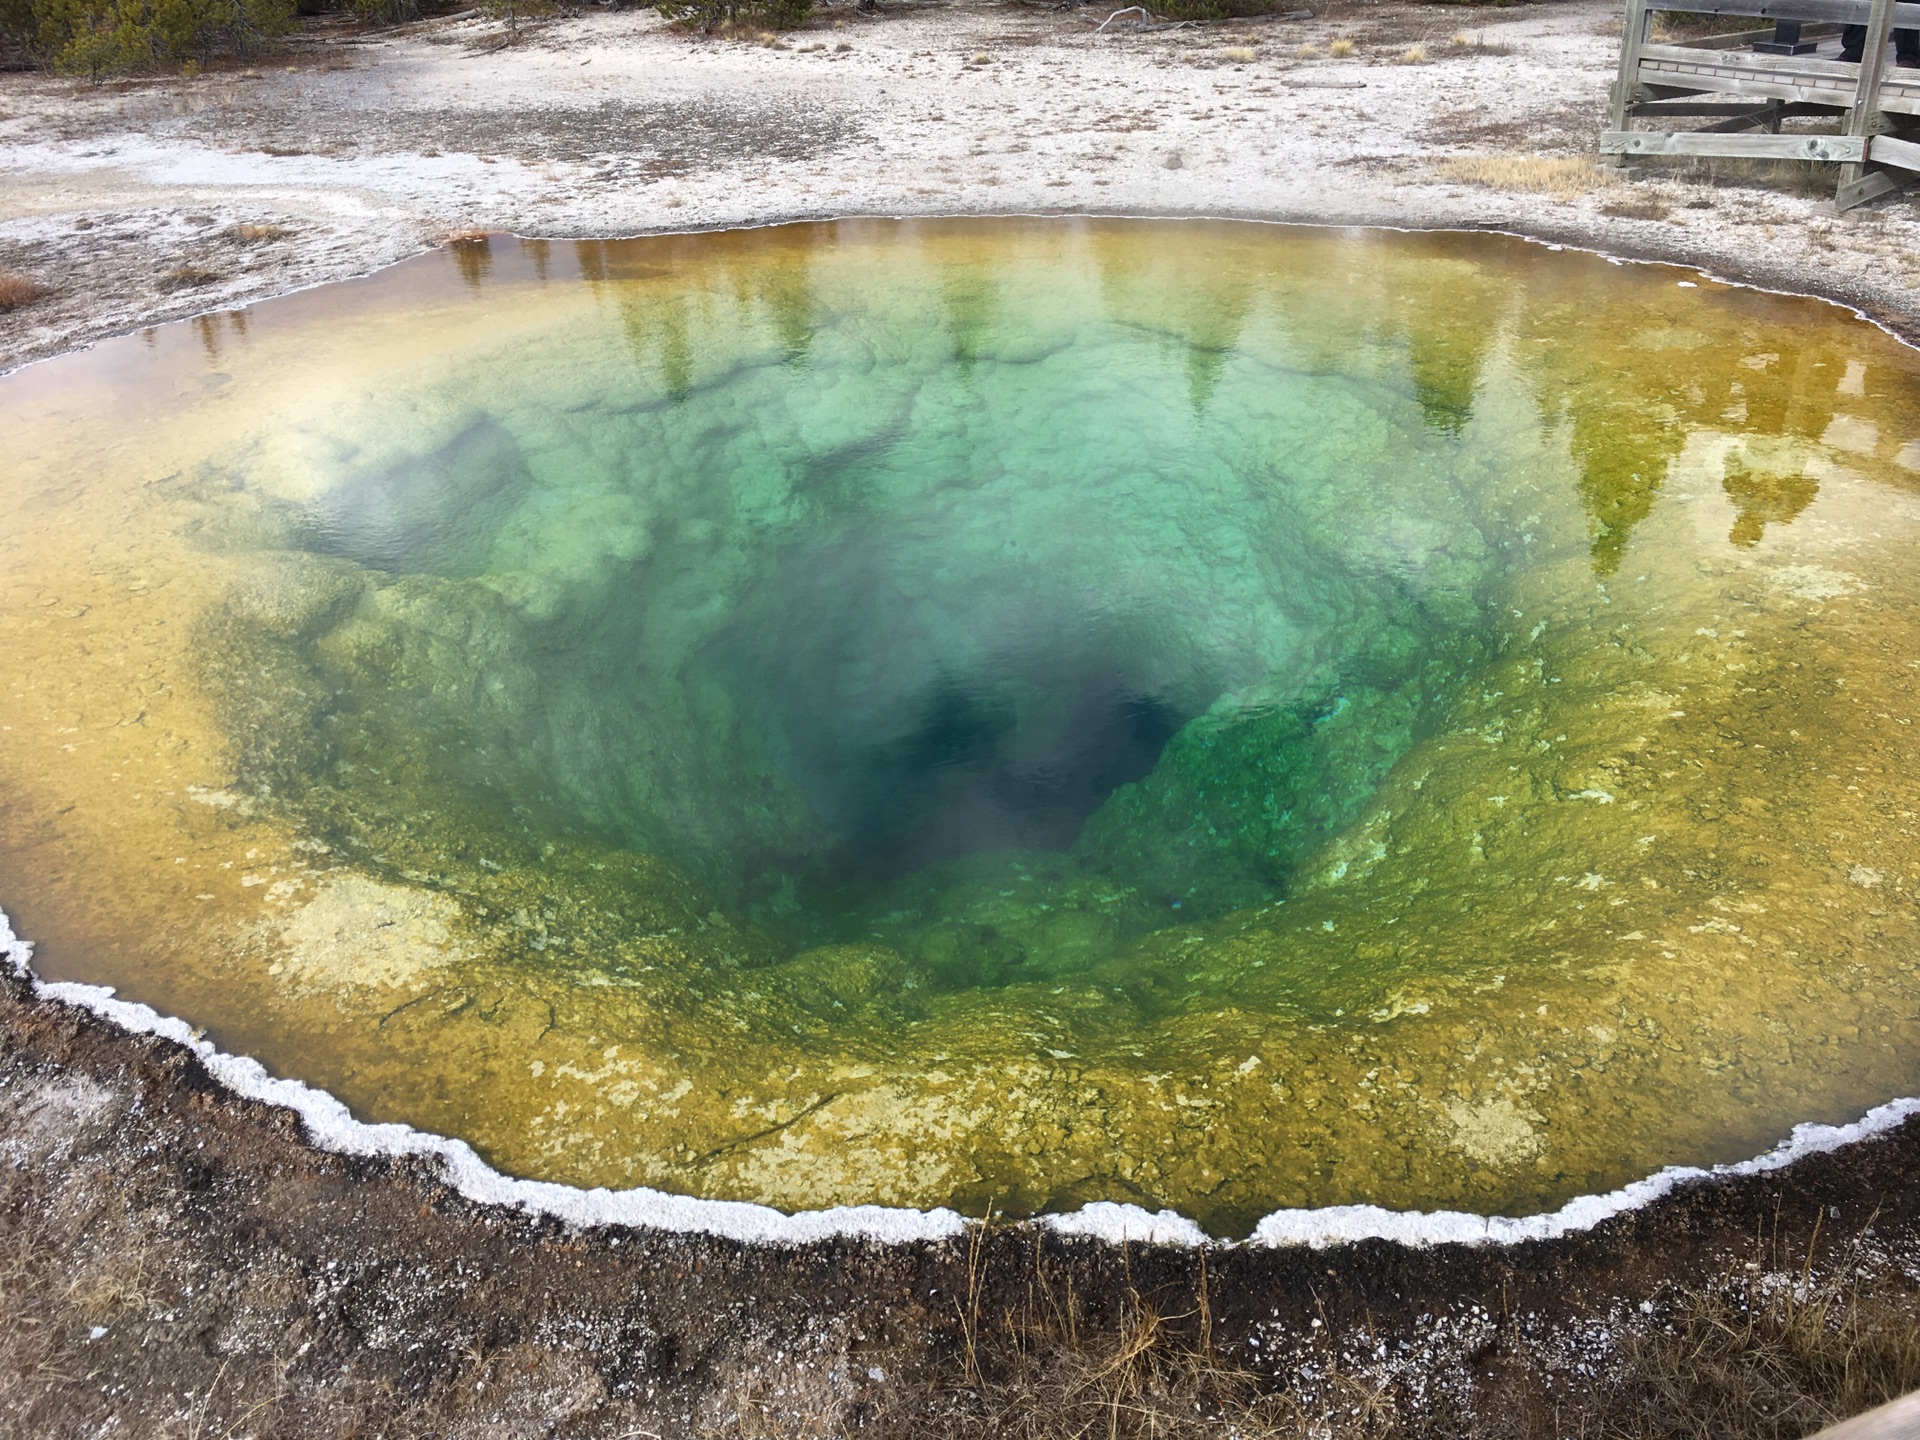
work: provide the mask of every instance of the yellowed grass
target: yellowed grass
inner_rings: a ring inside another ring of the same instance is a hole
[[[1301,44],[1296,52],[1299,58],[1305,59],[1314,58],[1318,53],[1317,48],[1310,44]]]
[[[1561,199],[1573,199],[1601,187],[1620,182],[1591,159],[1576,157],[1548,157],[1514,154],[1452,156],[1441,160],[1436,168],[1445,179],[1505,191],[1551,195]]]
[[[1606,217],[1656,221],[1667,219],[1671,212],[1668,205],[1656,199],[1641,197],[1631,197],[1626,199],[1607,202],[1600,207],[1600,213]]]
[[[1420,45],[1414,45],[1405,50],[1400,58],[1402,63],[1411,64],[1421,64],[1428,63],[1429,57],[1424,47]]]
[[[1257,53],[1253,48],[1241,46],[1224,49],[1221,53],[1224,60],[1234,63],[1245,63],[1257,59]]]
[[[206,267],[189,262],[175,266],[159,279],[159,289],[172,290],[196,288],[214,283],[221,278],[218,273]]]
[[[1354,41],[1344,36],[1333,40],[1328,47],[1328,54],[1336,58],[1343,58],[1355,55],[1357,47]]]
[[[16,272],[0,272],[0,313],[24,307],[42,297],[46,292],[46,288],[30,277]]]

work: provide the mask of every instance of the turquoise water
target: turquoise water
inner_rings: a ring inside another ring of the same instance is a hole
[[[25,457],[18,533],[0,537],[0,612],[28,681],[0,701],[0,782],[16,815],[0,889],[54,973],[113,982],[379,1117],[464,1136],[514,1173],[803,1206],[868,1202],[1045,1211],[1105,1198],[1176,1207],[1226,1231],[1288,1203],[1532,1210],[1678,1162],[1741,1158],[1804,1118],[1841,1118],[1920,1083],[1913,636],[1920,631],[1920,362],[1886,336],[1834,307],[1485,236],[1398,236],[1241,225],[1031,221],[814,226],[625,242],[467,244],[370,279],[112,346],[0,384],[0,413]]]
[[[1232,294],[1179,321],[1100,302],[1126,276],[993,273],[959,262],[830,299],[789,276],[752,293],[637,293],[618,301],[630,353],[579,348],[569,333],[538,337],[512,357],[539,399],[476,404],[488,381],[455,366],[403,406],[428,443],[361,456],[352,438],[328,437],[336,462],[324,494],[290,514],[293,585],[377,573],[383,582],[306,656],[316,685],[352,696],[321,725],[326,759],[288,763],[276,720],[260,783],[325,784],[404,732],[457,735],[454,781],[487,783],[508,803],[542,805],[609,842],[672,857],[723,903],[791,944],[897,935],[948,984],[1074,969],[1176,913],[1213,915],[1280,896],[1299,859],[1349,821],[1480,649],[1480,593],[1501,560],[1455,494],[1471,398],[1404,381],[1399,337],[1362,338],[1338,367],[1298,352],[1287,322]],[[1343,533],[1338,512],[1354,504],[1397,511],[1390,525]],[[1027,918],[1005,924],[1009,886]]]

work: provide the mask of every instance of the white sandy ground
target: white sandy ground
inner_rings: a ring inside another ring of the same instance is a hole
[[[326,26],[286,54],[201,76],[96,85],[29,74],[0,75],[0,269],[24,270],[54,287],[47,300],[0,318],[0,369],[133,327],[368,271],[467,227],[551,237],[609,236],[833,216],[1037,212],[1228,216],[1415,227],[1488,227],[1708,267],[1721,275],[1846,299],[1913,335],[1920,312],[1920,207],[1899,197],[1840,219],[1804,175],[1677,172],[1555,196],[1451,181],[1443,160],[1457,155],[1593,156],[1618,39],[1616,6],[1599,0],[1481,9],[1336,0],[1315,17],[1094,35],[1106,5],[1071,11],[1014,3],[900,6],[873,17],[834,7],[780,44],[689,36],[645,10],[601,11],[545,22],[502,49],[489,21],[434,21],[368,35]],[[284,225],[287,237],[242,245],[226,228],[236,223]],[[1605,208],[1652,200],[1663,219],[1609,216]],[[1358,42],[1352,58],[1325,54],[1337,36]]]

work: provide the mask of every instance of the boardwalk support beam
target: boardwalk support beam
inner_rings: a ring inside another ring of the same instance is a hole
[[[1734,159],[1811,161],[1841,166],[1834,206],[1842,211],[1890,193],[1920,174],[1920,74],[1888,70],[1887,43],[1894,29],[1920,28],[1920,0],[1657,0],[1658,8],[1707,15],[1742,15],[1779,25],[1816,27],[1800,44],[1782,45],[1764,30],[1682,44],[1652,43],[1650,29],[1654,0],[1627,0],[1619,63],[1610,97],[1609,122],[1598,147],[1605,162],[1620,168],[1647,157],[1721,157]],[[1866,40],[1859,63],[1839,59],[1837,31],[1849,25],[1863,28]],[[1838,121],[1839,134],[1782,129],[1782,121],[1816,116]],[[1636,123],[1670,123],[1679,118],[1711,122],[1691,130],[1636,129]]]

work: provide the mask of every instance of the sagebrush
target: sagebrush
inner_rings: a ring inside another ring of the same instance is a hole
[[[106,73],[200,65],[220,55],[250,55],[292,26],[297,0],[0,0],[0,47],[60,72],[96,78]]]
[[[797,28],[813,15],[814,0],[656,0],[655,8],[664,18],[696,23],[703,33],[742,25],[781,29]]]

